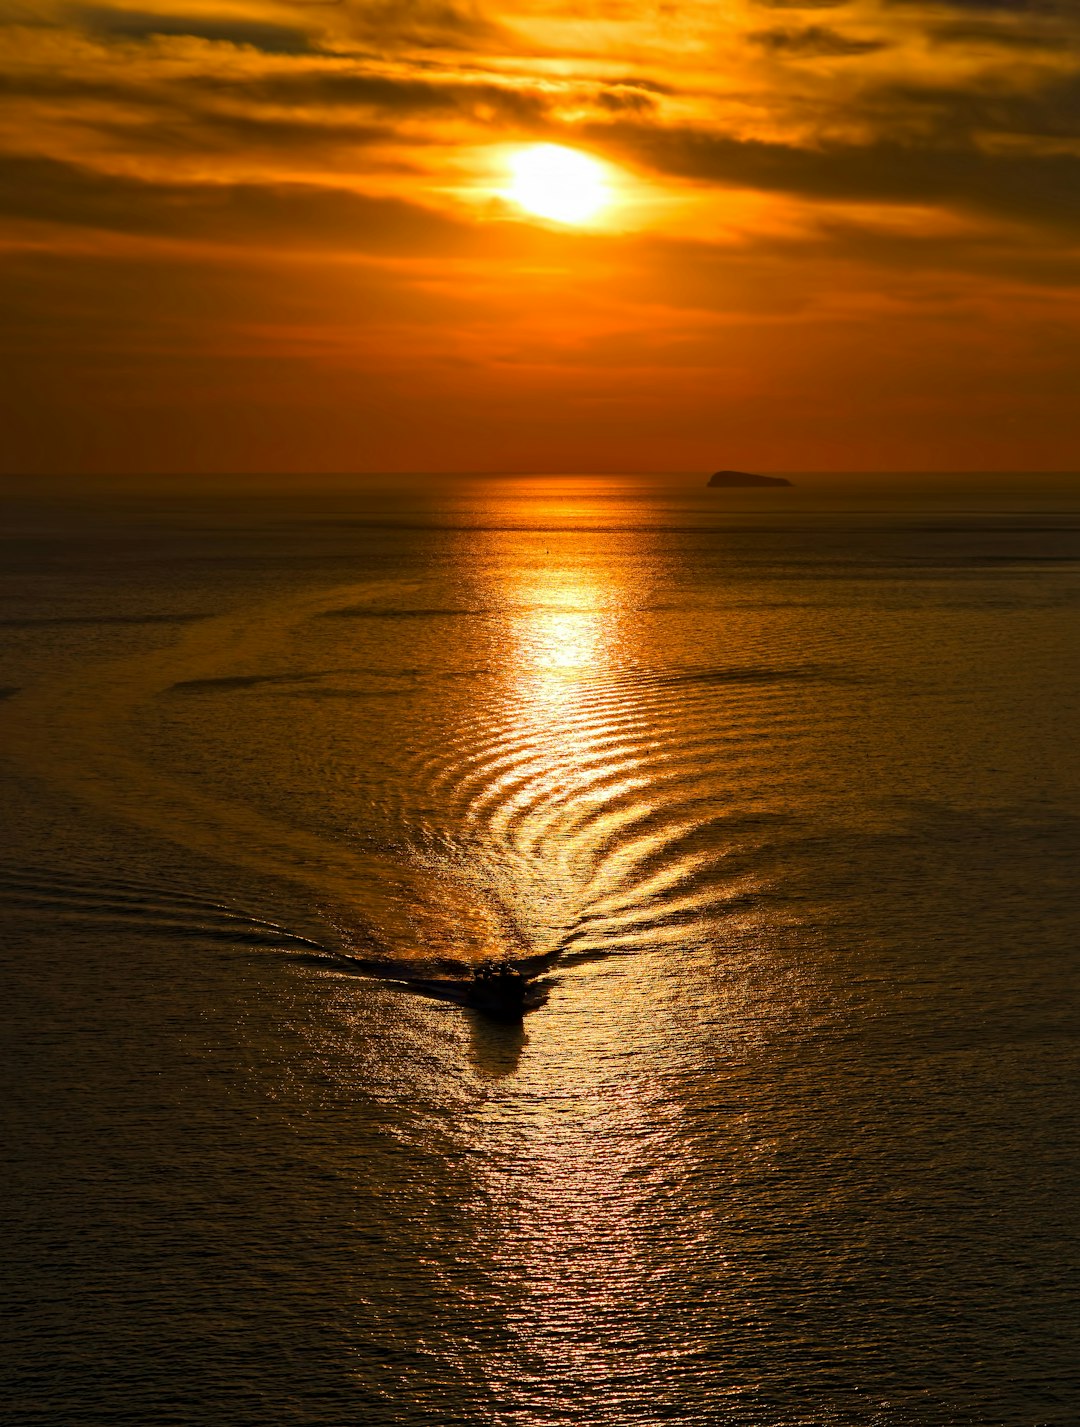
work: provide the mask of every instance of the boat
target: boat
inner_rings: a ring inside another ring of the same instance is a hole
[[[525,976],[509,961],[488,960],[477,966],[469,980],[464,983],[464,1003],[494,1019],[507,1022],[520,1021],[523,1017],[529,1001],[529,983]]]
[[[348,957],[349,963],[363,974],[375,975],[392,985],[476,1010],[493,1020],[508,1023],[520,1023],[525,1013],[545,1003],[547,990],[537,979],[554,959],[549,955],[513,961],[507,958],[490,958],[470,967],[458,961],[419,961],[411,963],[400,959]]]

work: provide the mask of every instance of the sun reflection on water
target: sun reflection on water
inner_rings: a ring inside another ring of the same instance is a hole
[[[507,588],[507,602],[512,608],[508,665],[529,701],[563,696],[572,686],[561,674],[567,670],[583,676],[599,675],[613,667],[621,647],[622,619],[618,597],[610,579],[601,579],[596,570],[586,571],[572,566],[564,568],[535,568],[520,572]],[[549,681],[543,676],[553,672],[561,676]]]
[[[493,804],[490,824],[518,854],[518,883],[512,894],[531,922],[551,928],[555,938],[580,914],[582,896],[594,870],[595,856],[589,827],[577,824],[584,810],[598,811],[633,790],[637,758],[619,742],[627,710],[609,692],[625,658],[627,594],[619,585],[618,572],[595,551],[574,550],[560,565],[528,565],[509,572],[503,597],[506,610],[501,670],[509,752],[487,796]]]

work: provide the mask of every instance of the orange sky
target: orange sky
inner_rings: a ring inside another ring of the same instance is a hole
[[[2,469],[11,472],[699,469],[1063,469],[1080,467],[1080,7],[1075,0],[576,0],[343,0],[339,3],[187,0],[78,4],[9,0],[0,21],[0,241],[3,247]],[[508,194],[508,164],[523,147],[542,142],[577,148],[607,163],[612,202],[583,226],[528,215]]]

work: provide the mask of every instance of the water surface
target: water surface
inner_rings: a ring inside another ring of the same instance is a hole
[[[692,1424],[1068,1427],[1080,1420],[1075,1324],[1076,1168],[1075,866],[1080,840],[1075,648],[1080,582],[1080,506],[973,486],[952,495],[835,488],[807,477],[793,492],[706,492],[697,478],[405,479],[308,493],[20,494],[10,503],[0,618],[4,903],[12,1288],[7,1420],[48,1423]],[[465,967],[488,955],[542,959],[548,999],[518,1030],[407,991],[363,968]]]

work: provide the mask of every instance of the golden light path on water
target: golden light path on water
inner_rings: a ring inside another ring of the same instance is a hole
[[[632,626],[649,611],[647,589],[635,574],[648,536],[638,531],[617,559],[605,560],[602,548],[575,535],[561,542],[571,557],[564,564],[539,556],[508,564],[499,578],[489,654],[497,676],[485,706],[464,708],[465,719],[446,737],[432,738],[416,778],[431,785],[433,806],[441,808],[490,861],[490,875],[534,950],[581,956],[640,945],[643,930],[659,941],[685,938],[685,924],[705,910],[713,892],[718,850],[706,835],[710,812],[723,811],[724,797],[715,780],[726,762],[738,761],[740,733],[727,740],[713,726],[718,691],[695,666],[656,668]],[[736,669],[729,689],[719,690],[739,713],[741,680]],[[574,509],[537,511],[536,520],[573,519]],[[784,718],[774,709],[755,711],[776,731]],[[748,675],[753,704],[774,702]]]
[[[656,677],[636,628],[652,597],[639,572],[650,556],[648,532],[638,532],[608,559],[602,542],[576,532],[558,537],[558,554],[528,539],[505,561],[492,554],[496,585],[483,596],[493,610],[489,652],[495,677],[487,702],[462,708],[458,733],[430,749],[417,781],[430,780],[432,799],[490,861],[486,874],[509,906],[530,950],[560,952],[559,973],[574,996],[561,995],[558,1036],[473,1027],[473,1051],[482,1089],[461,1122],[459,1141],[476,1155],[474,1212],[486,1225],[493,1272],[516,1285],[507,1327],[517,1336],[522,1357],[515,1366],[491,1362],[495,1395],[514,1396],[524,1369],[531,1384],[567,1375],[591,1390],[610,1374],[603,1324],[625,1325],[628,1299],[650,1281],[660,1286],[671,1262],[694,1251],[701,1227],[656,1213],[677,1182],[685,1188],[697,1172],[681,1104],[667,1090],[673,1064],[728,1021],[740,994],[707,972],[712,953],[694,933],[717,889],[694,878],[716,860],[712,851],[681,846],[701,824],[701,813],[669,795],[707,772],[712,734],[693,730],[694,687]],[[655,1366],[656,1349],[644,1331],[626,1358],[622,1399],[604,1410],[634,1415],[639,1387]],[[537,525],[573,525],[580,512],[568,501],[529,510]],[[634,950],[633,974],[622,974],[608,956]],[[522,1423],[546,1422],[543,1410],[520,1407]]]

